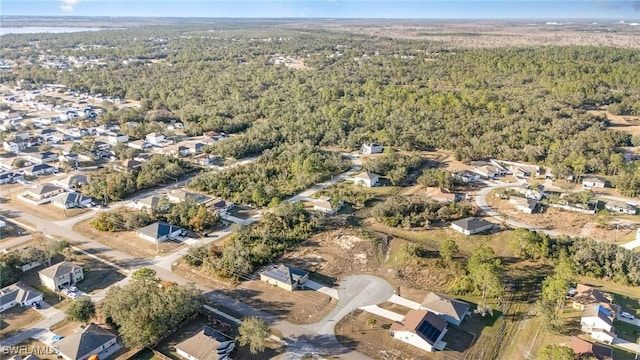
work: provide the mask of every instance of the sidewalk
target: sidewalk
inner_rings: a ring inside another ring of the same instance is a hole
[[[406,299],[395,294],[391,296],[391,297],[388,301],[396,304],[404,306],[411,309],[418,310],[420,309],[420,304],[416,302]]]
[[[327,295],[337,300],[339,299],[337,290],[325,286],[325,285],[315,282],[311,280],[308,280],[304,282],[303,286]]]

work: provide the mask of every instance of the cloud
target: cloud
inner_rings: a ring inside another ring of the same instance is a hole
[[[81,0],[62,0],[62,5],[60,5],[60,9],[66,12],[72,12],[73,10],[73,6],[79,2]]]

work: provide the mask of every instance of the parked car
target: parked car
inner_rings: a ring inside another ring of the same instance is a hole
[[[64,338],[64,336],[60,335],[54,335],[52,339],[51,344],[55,344],[56,343]]]
[[[569,288],[567,292],[567,296],[571,297],[575,296],[577,292],[576,288]]]
[[[72,299],[74,299],[78,298],[79,295],[77,293],[71,292],[67,294],[69,295],[68,296]]]
[[[74,286],[69,286],[68,289],[70,292],[77,292],[78,290],[78,288]]]
[[[630,320],[634,320],[635,318],[635,316],[627,312],[621,312],[620,316],[623,318],[629,319]]]
[[[39,302],[35,302],[31,305],[36,309],[41,309],[42,306],[41,305]]]
[[[70,292],[68,288],[63,288],[61,291],[63,294],[68,295]]]

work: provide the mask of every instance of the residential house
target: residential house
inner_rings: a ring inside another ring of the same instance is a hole
[[[51,152],[43,152],[41,153],[28,155],[24,156],[25,159],[33,164],[41,164],[58,161],[59,156],[55,153]]]
[[[573,301],[572,308],[579,310],[584,310],[591,305],[602,303],[607,304],[612,304],[613,300],[613,297],[610,293],[604,292],[589,286],[581,284],[576,285],[576,292],[572,299]]]
[[[25,175],[30,176],[44,176],[54,174],[56,174],[59,170],[57,166],[55,166],[48,164],[38,164],[25,168],[24,171],[23,171]]]
[[[383,146],[377,143],[366,143],[368,144],[363,144],[361,148],[361,153],[364,154],[371,154],[382,153],[383,151]]]
[[[447,345],[442,340],[447,332],[447,322],[434,313],[424,310],[410,310],[405,316],[401,322],[394,322],[390,329],[392,337],[399,340],[429,352],[437,350],[442,350]]]
[[[528,214],[532,214],[535,210],[537,207],[538,203],[536,200],[520,197],[512,196],[509,198],[509,202],[515,205],[516,209],[523,212],[524,213]]]
[[[0,289],[0,313],[1,313],[15,306],[19,305],[23,307],[27,307],[31,306],[36,302],[43,301],[43,294],[35,290],[20,281],[16,283]]]
[[[231,360],[231,353],[235,348],[235,343],[234,339],[208,326],[204,326],[201,330],[194,335],[175,345],[176,353],[182,358],[190,360]]]
[[[452,222],[451,226],[453,229],[466,235],[470,235],[493,229],[495,224],[487,221],[481,218],[475,217],[471,217],[463,219]]]
[[[361,185],[367,187],[373,187],[379,184],[379,176],[376,174],[368,172],[363,172],[355,176],[354,180],[357,185]]]
[[[58,158],[59,163],[66,163],[70,165],[70,166],[74,168],[78,167],[79,163],[79,155],[75,153],[69,152],[67,153],[62,155]]]
[[[85,208],[93,206],[93,199],[80,193],[74,192],[70,192],[68,193],[62,193],[55,196],[51,199],[51,202],[54,206],[65,209],[74,208]]]
[[[331,197],[323,196],[313,201],[314,211],[318,211],[323,212],[329,214],[335,214],[343,205],[342,201],[337,202],[336,204],[332,204]]]
[[[3,149],[7,152],[17,153],[24,150],[26,147],[25,143],[21,141],[6,141],[4,142],[3,143]]]
[[[615,333],[613,331],[613,323],[614,315],[602,305],[597,304],[587,307],[583,312],[581,318],[581,325],[582,331],[591,335],[591,337],[602,342],[611,344],[616,337]]]
[[[39,271],[39,277],[42,284],[53,291],[58,291],[64,287],[76,284],[78,282],[84,279],[84,276],[82,267],[67,261],[64,261]]]
[[[128,207],[130,207],[134,208],[138,210],[149,210],[158,207],[158,206],[161,202],[162,197],[153,195],[141,199],[135,200],[127,204]]]
[[[574,336],[571,341],[571,348],[578,359],[592,357],[598,360],[613,360],[613,350],[611,347],[596,343],[592,343]]]
[[[106,359],[122,347],[117,342],[117,337],[109,331],[93,323],[85,327],[82,327],[70,336],[64,338],[55,344],[55,348],[65,360],[86,360],[95,355],[100,359]]]
[[[54,136],[58,134],[58,130],[53,128],[44,128],[46,129],[42,129],[38,135],[39,136],[45,141],[47,141],[51,140]]]
[[[42,200],[50,198],[65,191],[64,189],[58,186],[52,185],[54,184],[45,183],[43,184],[37,184],[33,187],[25,188],[24,196],[34,200]]]
[[[617,201],[607,201],[605,204],[605,209],[612,212],[625,214],[634,215],[637,213],[637,208],[635,204],[633,204]]]
[[[69,174],[53,181],[53,184],[61,187],[67,191],[73,191],[78,189],[84,185],[88,183],[88,179],[86,175],[80,174]]]
[[[137,236],[146,240],[158,243],[163,241],[175,239],[182,235],[184,231],[184,229],[167,223],[162,221],[159,221],[137,230]]]
[[[213,131],[209,131],[204,133],[203,132],[203,137],[206,138],[211,139],[215,141],[218,141],[222,139],[226,136],[226,134],[222,132],[220,133]]]
[[[513,187],[509,188],[509,190],[517,192],[523,195],[525,198],[534,200],[539,201],[545,196],[544,190],[544,186],[540,184],[532,185],[525,184],[521,187]]]
[[[153,145],[158,145],[162,144],[166,142],[166,138],[162,133],[158,133],[154,132],[154,133],[147,134],[144,139],[149,143]]]
[[[583,188],[587,189],[594,188],[604,188],[606,185],[606,180],[603,179],[598,177],[588,177],[583,179],[582,184]]]
[[[260,278],[261,280],[289,291],[292,291],[300,287],[308,278],[308,272],[306,271],[281,264],[277,265],[273,265],[264,270],[260,274]]]
[[[426,196],[431,199],[437,202],[454,202],[459,201],[460,197],[455,193],[449,191],[445,189],[437,187],[428,187],[426,190]]]
[[[120,143],[126,143],[130,140],[129,139],[128,135],[119,133],[109,133],[107,136],[108,143],[114,145]]]
[[[7,172],[0,174],[0,185],[5,184],[15,183],[17,181],[23,179],[23,177],[21,174],[13,172]]]
[[[477,161],[472,163],[474,167],[473,173],[474,172],[484,178],[491,179],[495,178],[497,176],[506,175],[506,170],[500,166],[496,164],[483,161]]]
[[[203,204],[211,200],[211,198],[207,196],[200,194],[186,191],[182,189],[175,189],[166,194],[167,198],[171,203],[180,203],[188,200],[193,202],[196,204]]]
[[[449,323],[454,325],[459,326],[467,315],[471,315],[470,310],[470,306],[468,303],[458,300],[451,299],[432,292],[430,292],[420,306],[420,309],[426,310],[435,314],[441,317]]]
[[[199,154],[201,155],[197,155],[191,159],[193,162],[199,165],[205,166],[209,166],[213,164],[216,159],[216,157],[208,154]]]
[[[480,180],[480,175],[473,172],[466,170],[462,170],[464,171],[459,171],[452,174],[455,179],[464,183],[474,182]]]
[[[118,171],[125,172],[129,172],[137,170],[142,166],[142,162],[135,160],[128,159],[124,160],[119,164],[114,165],[114,169]]]
[[[144,150],[152,147],[154,146],[150,143],[144,140],[134,140],[136,141],[131,141],[127,143],[126,143],[129,147],[140,150]]]

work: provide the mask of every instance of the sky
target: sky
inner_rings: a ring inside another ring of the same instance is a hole
[[[640,0],[627,1],[621,0],[540,0],[536,1],[524,0],[415,0],[409,1],[375,0],[179,0],[0,0],[0,15],[56,16],[122,16],[165,17],[296,18],[380,18],[443,19],[618,19],[635,20],[640,19]]]

